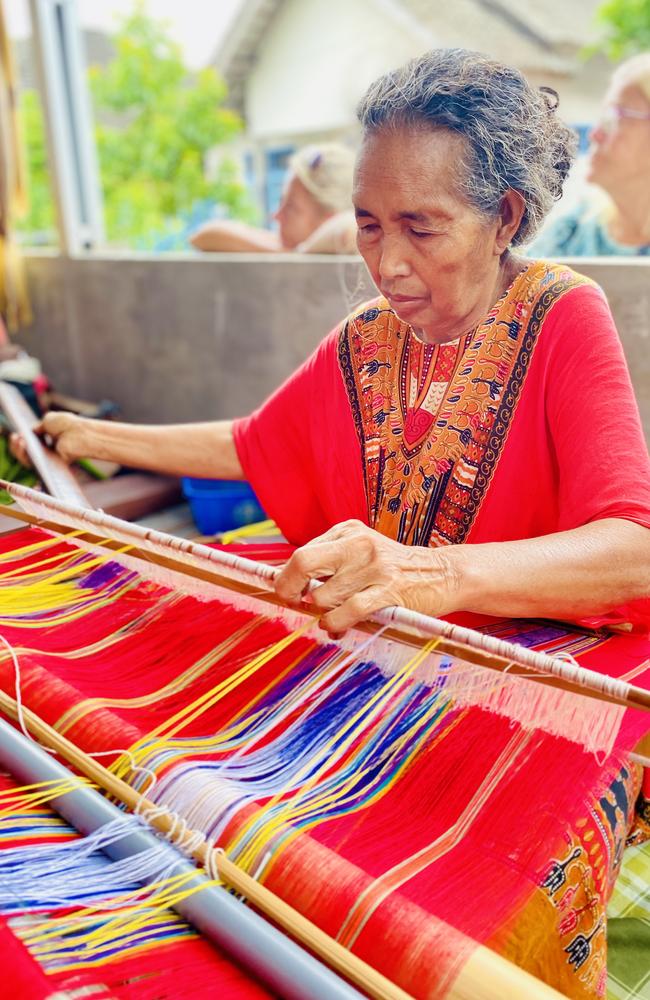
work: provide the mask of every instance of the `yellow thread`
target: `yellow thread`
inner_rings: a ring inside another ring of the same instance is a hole
[[[157,727],[130,748],[129,755],[120,757],[111,767],[114,772],[121,776],[127,772],[133,761],[139,762],[143,756],[166,747],[165,741],[192,722],[256,672],[312,627],[312,622],[306,622],[301,628],[286,636],[228,677],[221,681],[216,687],[205,693],[193,702],[179,710],[174,716]]]

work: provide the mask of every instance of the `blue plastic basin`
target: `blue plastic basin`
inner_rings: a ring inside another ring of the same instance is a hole
[[[185,477],[182,480],[183,494],[189,503],[196,526],[202,534],[209,535],[229,530],[262,520],[266,517],[250,485],[246,482]]]

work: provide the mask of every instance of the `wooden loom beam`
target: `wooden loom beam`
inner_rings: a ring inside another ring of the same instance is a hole
[[[222,880],[251,902],[253,906],[324,961],[331,968],[377,1000],[411,1000],[408,994],[332,938],[217,850],[208,859],[209,845],[204,841],[192,849],[191,854],[201,865],[216,868]],[[23,707],[19,713],[16,701],[0,690],[0,710],[14,720],[23,719],[40,744],[54,750],[80,772],[134,812],[143,813],[147,823],[164,835],[173,835],[179,819],[148,799],[68,740],[28,708]],[[504,1000],[560,1000],[562,994],[484,946],[478,944],[467,959],[447,993],[447,1000]],[[24,736],[12,730],[18,740],[28,742]],[[0,729],[0,761],[3,748],[2,733]],[[335,999],[334,993],[324,995],[324,1000]]]
[[[54,496],[85,508],[90,506],[89,502],[66,462],[54,451],[45,448],[34,430],[38,419],[18,389],[9,383],[0,380],[0,407],[16,432],[23,438],[29,458],[48,491]]]

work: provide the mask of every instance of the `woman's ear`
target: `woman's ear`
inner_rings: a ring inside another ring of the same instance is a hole
[[[502,198],[500,207],[499,222],[496,234],[495,245],[495,253],[501,255],[508,247],[518,231],[525,209],[525,201],[521,193],[513,189],[508,189]]]

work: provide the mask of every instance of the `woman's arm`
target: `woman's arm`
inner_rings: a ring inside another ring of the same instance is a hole
[[[216,221],[203,225],[190,236],[190,242],[196,249],[206,252],[251,252],[255,253],[280,252],[282,248],[277,234],[268,230],[256,228],[240,222],[232,221]]]
[[[606,611],[632,600],[650,596],[650,529],[627,520],[610,517],[567,531],[527,540],[459,546],[454,546],[445,555],[456,583],[456,607],[494,615],[576,618]]]
[[[277,591],[284,600],[297,601],[311,579],[328,581],[312,593],[313,603],[329,612],[323,616],[323,625],[332,632],[340,632],[385,606],[400,605],[435,617],[463,610],[500,616],[576,618],[605,611],[637,598],[650,596],[650,530],[627,520],[610,518],[561,533],[520,541],[450,546],[433,549],[403,545],[385,537],[357,521],[339,524],[295,553],[277,580]]]
[[[64,460],[72,462],[80,458],[103,459],[123,465],[176,476],[182,475],[211,478],[240,479],[244,476],[234,444],[231,421],[225,421],[172,425],[139,425],[87,419],[65,413],[49,413],[35,430],[51,443]],[[16,435],[12,435],[12,451],[22,461],[29,464],[21,439]]]

